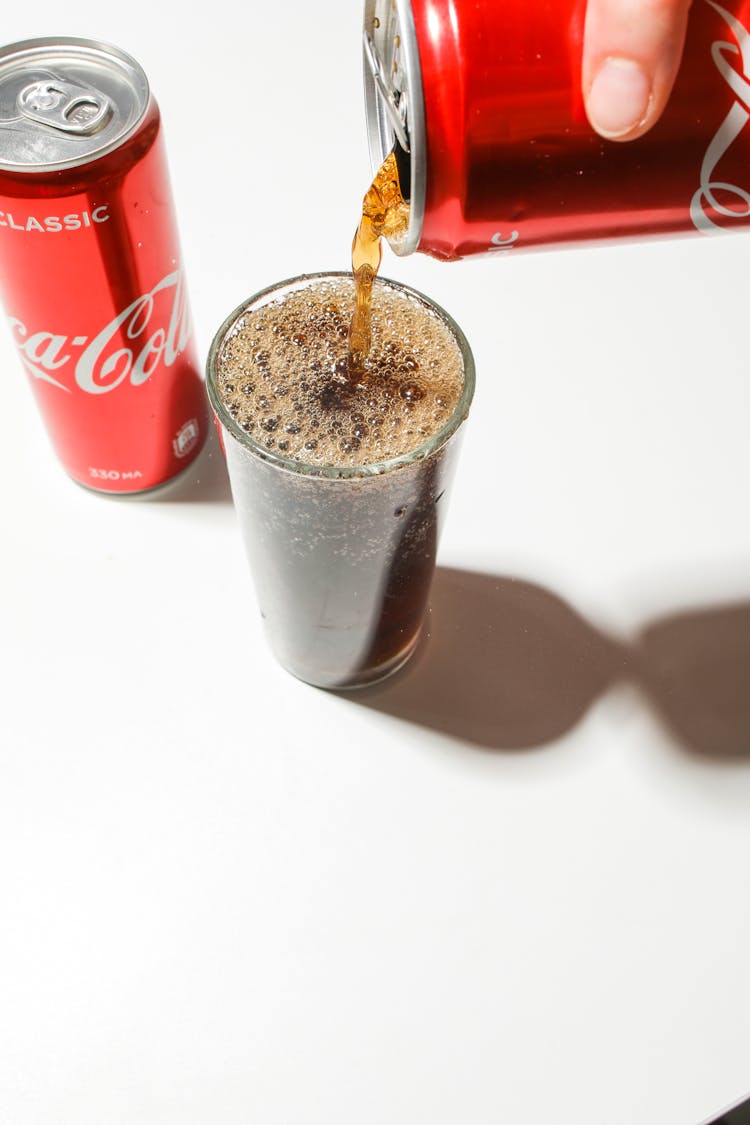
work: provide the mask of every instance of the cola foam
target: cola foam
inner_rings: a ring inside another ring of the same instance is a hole
[[[218,360],[216,385],[220,397],[235,422],[254,442],[291,460],[312,465],[339,467],[372,465],[409,453],[424,444],[449,421],[461,396],[465,377],[462,354],[451,329],[420,298],[377,280],[372,298],[372,346],[363,366],[353,369],[349,359],[348,333],[355,301],[353,279],[343,277],[318,281],[290,291],[242,315],[223,344]]]

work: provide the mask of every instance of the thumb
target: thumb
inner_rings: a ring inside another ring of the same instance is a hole
[[[587,114],[594,129],[607,139],[630,140],[641,136],[658,120],[666,104],[679,68],[684,42],[690,0],[589,0],[585,23],[582,84]]]

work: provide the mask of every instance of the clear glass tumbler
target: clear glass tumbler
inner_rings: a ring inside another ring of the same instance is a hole
[[[457,458],[461,431],[473,397],[475,381],[474,362],[467,340],[455,322],[431,300],[399,283],[378,279],[375,289],[386,286],[419,301],[443,322],[453,336],[463,363],[463,386],[457,404],[447,422],[409,451],[379,462],[359,465],[309,464],[288,458],[276,448],[269,449],[242,428],[220,396],[218,370],[224,346],[246,314],[297,289],[352,276],[330,273],[309,275],[276,284],[245,301],[227,319],[214,337],[207,365],[208,394],[221,431],[235,505],[270,646],[282,666],[301,680],[326,689],[356,688],[380,680],[404,664],[417,645],[434,569],[438,539]],[[304,379],[304,370],[291,374]]]

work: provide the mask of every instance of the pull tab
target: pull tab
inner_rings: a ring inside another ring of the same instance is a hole
[[[88,136],[98,131],[111,116],[113,108],[111,101],[99,91],[64,80],[47,79],[34,82],[23,89],[17,97],[17,107],[22,114],[35,122],[52,127],[72,135]]]
[[[403,89],[399,89],[389,80],[387,64],[381,58],[375,43],[369,33],[364,33],[364,55],[390,124],[401,147],[407,154],[410,150],[407,117],[407,98]],[[393,47],[394,55],[390,69],[392,74],[398,74],[397,43]]]

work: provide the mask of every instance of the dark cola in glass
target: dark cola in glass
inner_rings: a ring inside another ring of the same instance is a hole
[[[221,429],[235,503],[270,644],[280,663],[297,677],[323,688],[350,688],[377,681],[401,666],[416,647],[433,575],[437,545],[460,440],[474,390],[474,363],[465,337],[450,317],[424,296],[395,282],[377,279],[372,294],[372,341],[365,360],[352,364],[348,335],[355,303],[352,275],[312,274],[273,286],[247,301],[228,318],[215,337],[208,362],[208,394]]]

